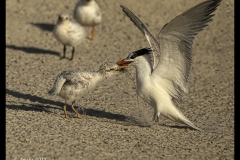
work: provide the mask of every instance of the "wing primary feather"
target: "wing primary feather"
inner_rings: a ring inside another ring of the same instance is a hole
[[[173,19],[162,28],[158,36],[160,45],[160,57],[158,65],[153,72],[154,76],[163,78],[170,81],[173,84],[166,87],[170,88],[174,87],[176,93],[172,92],[170,94],[175,99],[180,102],[182,98],[182,94],[188,92],[188,84],[190,79],[190,75],[192,68],[192,46],[195,36],[207,26],[210,21],[212,21],[213,13],[217,8],[222,0],[207,0],[191,8],[179,15]]]
[[[127,7],[120,5],[120,6],[125,13],[130,19],[134,24],[134,25],[138,27],[141,32],[143,33],[151,47],[152,51],[152,54],[150,56],[152,63],[153,69],[157,66],[159,59],[159,55],[160,53],[159,48],[159,44],[158,42],[154,37],[148,30],[147,28],[142,21],[131,12]]]
[[[134,24],[136,26],[137,26],[142,33],[145,34],[144,29],[147,30],[147,29],[143,23],[131,12],[128,8],[122,5],[120,5],[120,6],[125,14],[127,15]]]

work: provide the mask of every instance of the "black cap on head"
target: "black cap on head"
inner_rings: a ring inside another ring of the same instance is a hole
[[[150,54],[152,52],[151,48],[142,48],[142,49],[135,51],[129,54],[130,55],[126,58],[133,59],[139,56],[146,54]]]

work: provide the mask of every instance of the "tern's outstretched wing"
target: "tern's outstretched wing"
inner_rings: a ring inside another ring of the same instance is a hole
[[[141,20],[136,17],[127,7],[120,5],[120,6],[122,9],[130,19],[139,29],[145,36],[147,39],[151,47],[153,54],[151,54],[152,61],[152,65],[153,69],[155,69],[158,63],[160,54],[159,45],[159,44],[152,34],[148,31],[147,27],[141,22]]]
[[[159,38],[160,50],[161,54],[159,63],[155,70],[153,71],[152,75],[156,80],[159,79],[159,83],[164,86],[166,90],[170,93],[173,98],[179,102],[181,102],[183,92],[188,92],[188,85],[192,64],[192,46],[194,38],[198,33],[206,27],[208,22],[212,20],[211,18],[215,15],[210,13],[215,11],[221,0],[207,0],[191,8],[183,13],[172,20],[162,28],[159,34]]]

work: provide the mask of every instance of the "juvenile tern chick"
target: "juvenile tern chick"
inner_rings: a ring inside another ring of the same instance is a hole
[[[210,13],[215,11],[221,0],[207,0],[195,6],[173,19],[162,28],[158,36],[159,42],[155,39],[145,26],[128,8],[121,6],[123,10],[133,23],[137,26],[147,39],[152,49],[144,48],[131,53],[124,59],[116,63],[120,66],[125,67],[129,64],[133,65],[136,69],[137,94],[151,106],[154,108],[154,115],[153,119],[156,123],[159,119],[160,114],[174,121],[185,124],[197,130],[202,131],[202,129],[197,127],[187,118],[183,114],[175,105],[182,102],[182,98],[183,94],[188,92],[188,88],[189,78],[192,66],[192,44],[195,36],[204,28],[214,15]]]
[[[54,85],[50,91],[48,93],[51,95],[57,95],[64,99],[65,99],[65,104],[63,108],[64,110],[65,118],[69,119],[69,117],[66,112],[66,104],[72,105],[71,106],[73,110],[77,115],[77,117],[81,119],[83,117],[74,109],[74,105],[77,100],[78,100],[89,91],[90,91],[96,88],[99,82],[106,78],[111,76],[118,72],[119,68],[119,66],[113,63],[108,62],[104,62],[100,67],[99,70],[95,72],[85,71],[64,71],[57,76]]]
[[[71,60],[72,60],[75,52],[75,47],[85,40],[86,36],[86,32],[84,27],[83,27],[79,24],[70,20],[68,15],[66,14],[60,14],[57,20],[57,23],[54,28],[53,33],[54,37],[60,42],[63,44],[63,57],[60,58],[65,58],[66,52],[66,46],[72,46],[72,55],[70,59]]]
[[[83,26],[88,26],[92,27],[91,34],[90,40],[94,40],[94,34],[95,32],[94,27],[99,24],[101,23],[102,17],[101,12],[99,6],[95,0],[79,0],[75,7],[74,13],[74,17],[77,22],[78,22]]]

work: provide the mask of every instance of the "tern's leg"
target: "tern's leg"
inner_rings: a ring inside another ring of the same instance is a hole
[[[153,120],[154,122],[158,122],[159,120],[159,115],[156,113],[154,113]]]
[[[59,59],[61,59],[65,58],[66,50],[66,46],[64,44],[63,51],[63,56]]]
[[[91,32],[91,38],[89,39],[94,40],[94,35],[95,31],[93,26]]]
[[[72,108],[75,113],[76,113],[78,118],[80,119],[84,118],[75,110],[73,103],[72,106]]]
[[[74,56],[75,51],[75,47],[73,45],[72,52],[72,56],[70,60],[72,60]]]
[[[63,110],[64,110],[65,118],[67,119],[71,118],[67,115],[66,109],[66,105],[64,105]]]
[[[154,113],[153,120],[154,122],[158,122],[159,121],[160,111],[159,112],[157,107],[154,107]]]

